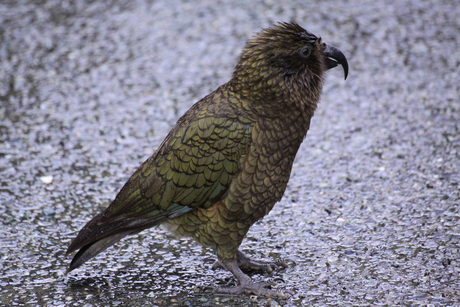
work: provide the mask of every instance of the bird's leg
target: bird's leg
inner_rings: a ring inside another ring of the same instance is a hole
[[[288,267],[288,263],[284,261],[271,261],[257,260],[253,260],[247,256],[242,252],[237,250],[236,254],[238,267],[242,269],[256,270],[260,270],[265,271],[269,273],[273,272],[273,270],[279,267],[285,268]],[[212,269],[215,269],[222,266],[222,263],[218,260],[213,264]]]
[[[219,256],[218,260],[221,266],[232,273],[238,281],[239,286],[233,287],[218,287],[214,288],[214,292],[217,293],[229,294],[233,295],[240,294],[252,294],[271,297],[278,297],[283,298],[287,295],[278,290],[267,289],[266,287],[271,285],[274,283],[254,283],[251,278],[242,272],[239,266],[237,259],[221,259]]]

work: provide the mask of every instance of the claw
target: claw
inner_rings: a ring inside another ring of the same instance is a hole
[[[223,267],[219,261],[217,259],[213,264],[211,268],[213,270],[215,270],[219,268],[223,268]]]

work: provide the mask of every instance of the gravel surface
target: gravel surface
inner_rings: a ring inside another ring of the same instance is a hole
[[[0,224],[0,305],[5,306],[314,306],[427,306],[457,306],[460,299],[460,208],[460,7],[455,1],[397,0],[357,1],[200,1],[198,5],[188,1],[77,1],[0,2]],[[63,256],[71,239],[92,216],[108,205],[132,172],[155,150],[179,116],[195,102],[229,79],[239,53],[252,34],[277,22],[293,20],[342,50],[349,60],[350,74],[345,82],[340,68],[328,72],[322,101],[299,153],[284,197],[267,217],[252,227],[241,249],[255,258],[290,258],[298,265],[266,275],[251,273],[253,280],[283,279],[277,286],[293,294],[286,300],[249,296],[218,296],[204,290],[207,285],[235,283],[229,272],[210,270],[215,254],[186,239],[176,239],[157,227],[124,240],[66,277],[64,272],[71,258]]]

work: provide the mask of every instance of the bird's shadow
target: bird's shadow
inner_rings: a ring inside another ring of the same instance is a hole
[[[80,278],[70,277],[67,282],[68,288],[75,291],[82,290],[84,290],[90,292],[99,292],[104,288],[110,288],[110,285],[106,278],[100,277],[82,277]]]

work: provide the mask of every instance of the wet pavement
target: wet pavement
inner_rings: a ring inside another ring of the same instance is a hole
[[[304,306],[420,306],[451,306],[460,302],[460,98],[460,8],[455,1],[289,1],[200,1],[200,5],[185,1],[25,1],[0,4],[0,231],[0,306]],[[284,279],[277,287],[291,292],[292,296],[285,300],[248,296],[217,296],[201,289],[209,285],[235,283],[229,272],[210,270],[215,256],[190,240],[173,238],[161,229],[152,229],[124,240],[68,276],[63,275],[70,258],[63,256],[69,242],[91,217],[107,206],[132,172],[153,152],[180,115],[196,101],[229,79],[240,50],[253,33],[278,21],[294,21],[343,50],[350,63],[350,76],[345,82],[340,69],[329,70],[320,107],[312,121],[310,131],[299,152],[286,194],[267,217],[252,227],[241,249],[255,258],[291,258],[298,265],[269,274],[250,273],[253,280]]]

